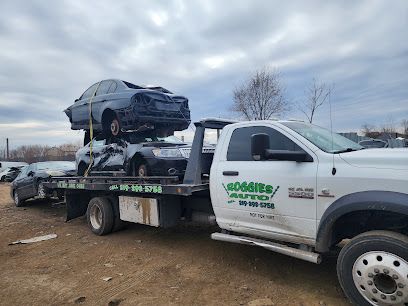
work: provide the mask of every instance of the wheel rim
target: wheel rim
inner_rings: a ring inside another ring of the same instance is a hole
[[[38,196],[41,198],[45,198],[45,192],[44,187],[41,183],[38,188]]]
[[[406,305],[408,302],[408,262],[400,257],[394,254],[386,252],[372,251],[364,254],[359,257],[354,264],[352,271],[354,284],[362,296],[372,305]]]
[[[110,125],[112,135],[117,136],[119,133],[119,123],[117,119],[113,119],[111,123],[111,127]]]
[[[139,177],[143,177],[146,176],[146,170],[145,165],[144,167],[143,165],[139,167],[138,171],[138,175]]]
[[[19,200],[17,191],[15,191],[14,196],[14,200],[16,205],[20,204],[19,203]]]
[[[94,205],[91,207],[90,214],[90,221],[93,228],[98,229],[101,227],[103,218],[101,209],[96,205]]]

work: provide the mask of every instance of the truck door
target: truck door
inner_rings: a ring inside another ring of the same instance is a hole
[[[217,221],[221,227],[239,232],[273,238],[285,239],[289,241],[305,243],[313,241],[316,230],[316,179],[318,162],[314,153],[298,140],[289,135],[277,126],[265,126],[236,127],[231,133],[230,140],[228,146],[224,146],[223,158],[217,162],[216,188],[217,193],[214,205]],[[300,162],[285,160],[254,160],[251,153],[251,135],[263,133],[269,136],[270,149],[275,150],[305,151],[311,161]]]

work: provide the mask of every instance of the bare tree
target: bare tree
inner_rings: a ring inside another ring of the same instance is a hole
[[[19,161],[24,161],[28,163],[43,161],[56,160],[75,160],[75,152],[81,147],[80,143],[72,143],[70,144],[65,144],[58,146],[53,147],[41,145],[24,145],[10,151],[10,160]]]
[[[361,132],[362,132],[364,136],[372,138],[377,138],[380,134],[375,126],[367,123],[364,123],[361,128]]]
[[[390,134],[395,134],[396,132],[397,131],[395,122],[393,118],[392,117],[388,117],[386,120],[386,121],[381,127],[381,132],[392,135]]]
[[[233,90],[233,105],[232,110],[244,116],[248,120],[262,120],[269,119],[274,116],[279,116],[289,110],[289,105],[284,96],[284,89],[281,83],[281,75],[279,71],[266,68],[257,71],[245,82]]]
[[[408,121],[407,119],[403,119],[401,122],[402,130],[403,134],[407,136],[408,134]]]
[[[326,83],[320,82],[314,78],[312,84],[308,88],[306,92],[307,98],[304,105],[300,106],[299,108],[305,115],[310,123],[312,123],[316,112],[319,107],[320,107],[329,99],[332,92],[332,87],[328,86]]]

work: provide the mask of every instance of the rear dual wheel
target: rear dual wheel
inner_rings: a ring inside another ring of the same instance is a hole
[[[96,197],[91,199],[88,205],[87,212],[87,222],[93,233],[97,235],[105,235],[111,232],[113,228],[114,216],[112,206],[109,200],[105,197]]]
[[[408,305],[408,237],[399,233],[387,231],[371,231],[359,235],[352,239],[340,252],[337,264],[337,272],[341,286],[347,296],[354,305]]]

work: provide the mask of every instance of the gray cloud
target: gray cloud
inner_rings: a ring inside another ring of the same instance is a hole
[[[229,111],[232,89],[256,69],[266,65],[281,69],[290,101],[301,102],[304,98],[304,90],[314,76],[335,86],[332,101],[334,112],[334,127],[339,130],[356,130],[365,122],[380,124],[391,117],[397,122],[408,116],[408,42],[406,38],[408,25],[408,5],[406,1],[306,1],[170,1],[156,2],[146,1],[114,3],[110,1],[5,1],[0,2],[0,25],[0,142],[6,137],[11,138],[12,144],[35,143],[57,144],[80,139],[82,133],[69,130],[69,123],[62,111],[92,83],[105,78],[116,77],[140,84],[158,84],[190,97],[193,119],[211,116],[233,116]],[[328,105],[318,112],[316,124],[328,125]],[[287,117],[302,117],[295,108]]]

